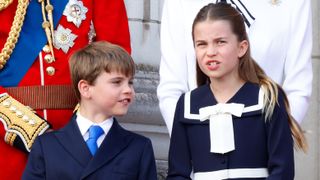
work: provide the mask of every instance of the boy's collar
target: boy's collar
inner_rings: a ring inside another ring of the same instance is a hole
[[[100,123],[95,123],[81,115],[80,111],[78,110],[76,114],[77,114],[76,121],[77,123],[82,136],[87,132],[90,126],[95,125],[99,125],[104,131],[106,134],[109,131],[113,123],[114,119],[113,117],[107,119]]]

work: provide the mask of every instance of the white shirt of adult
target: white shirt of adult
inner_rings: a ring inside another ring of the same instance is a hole
[[[255,1],[247,0],[240,0],[255,18],[255,20],[248,31],[251,48],[251,55],[272,79],[281,85],[287,94],[290,104],[293,117],[300,123],[303,119],[307,110],[312,89],[312,63],[311,59],[312,43],[312,26],[311,5],[310,0],[278,0],[276,5],[272,4],[270,0]],[[215,2],[215,0],[165,0],[163,9],[161,29],[161,45],[160,82],[157,91],[160,109],[167,126],[170,135],[171,133],[176,103],[181,94],[196,88],[196,64],[195,55],[191,33],[193,20],[200,9],[209,3]]]

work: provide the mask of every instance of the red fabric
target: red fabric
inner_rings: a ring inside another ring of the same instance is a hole
[[[0,85],[0,96],[3,92],[4,93],[7,91],[2,87]]]
[[[3,47],[8,36],[8,34],[12,25],[12,24],[14,17],[15,11],[17,4],[17,0],[14,0],[11,5],[10,5],[5,9],[1,11],[0,12],[0,20],[1,24],[0,29],[0,45],[1,51]],[[7,23],[4,23],[5,22]]]
[[[68,58],[72,52],[88,44],[88,34],[91,20],[93,21],[97,35],[96,40],[105,40],[120,45],[130,52],[130,40],[127,15],[126,14],[124,3],[122,0],[111,0],[105,1],[83,0],[84,6],[88,8],[88,12],[86,14],[86,19],[81,24],[78,29],[72,22],[68,22],[64,15],[59,22],[60,25],[71,30],[73,34],[79,36],[74,40],[74,45],[66,54],[61,50],[55,49],[55,53],[56,61],[50,64],[43,62],[44,85],[71,84],[68,65]],[[4,143],[5,130],[0,122],[0,179],[20,179],[27,160],[27,155]],[[11,27],[17,4],[17,0],[15,0],[7,9],[0,11],[0,22],[2,22],[0,28],[0,48],[2,49]],[[71,116],[72,112],[72,109],[68,110],[48,110],[47,113],[48,121],[52,124],[54,129],[58,129],[65,125]],[[39,59],[37,59],[19,84],[19,86],[41,85],[40,72],[40,66]],[[56,71],[54,76],[49,76],[45,70],[48,66],[53,66]],[[44,116],[41,110],[37,111],[40,116]],[[4,89],[0,87],[0,93],[4,92]],[[43,58],[47,54],[42,51]]]
[[[119,23],[116,21],[127,21],[127,16],[122,15],[125,14],[124,3],[122,0],[107,0],[109,1],[104,0],[102,1],[93,1],[93,5],[94,7],[93,12],[97,15],[93,17],[93,21],[95,25],[97,35],[96,40],[100,40],[104,39],[114,43],[122,45],[130,54],[131,51],[130,44],[127,43],[126,40],[131,38],[130,37],[129,31],[126,30],[129,29],[129,28],[127,23]],[[107,17],[105,16],[109,17],[108,19],[102,18],[104,19],[100,19],[100,17]],[[111,4],[108,7],[107,4]],[[116,38],[118,37],[123,37],[121,38]],[[107,7],[109,8],[104,8]],[[113,13],[116,12],[118,13]],[[114,28],[109,28],[112,27]]]

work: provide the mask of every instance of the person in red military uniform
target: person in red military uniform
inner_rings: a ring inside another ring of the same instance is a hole
[[[70,118],[77,101],[74,96],[70,86],[71,82],[68,67],[68,56],[74,51],[88,44],[93,40],[105,40],[120,45],[130,53],[130,39],[128,21],[123,0],[96,1],[92,0],[18,0],[0,0],[0,75],[0,122],[0,167],[0,179],[20,179],[27,160],[27,154],[31,150],[32,144],[37,136],[52,128],[57,129],[65,125]]]

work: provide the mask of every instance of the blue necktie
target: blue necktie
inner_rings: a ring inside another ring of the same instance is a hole
[[[96,152],[98,148],[97,141],[98,138],[104,133],[103,129],[99,126],[92,125],[89,129],[89,138],[86,142],[87,145],[92,155],[94,155]]]

